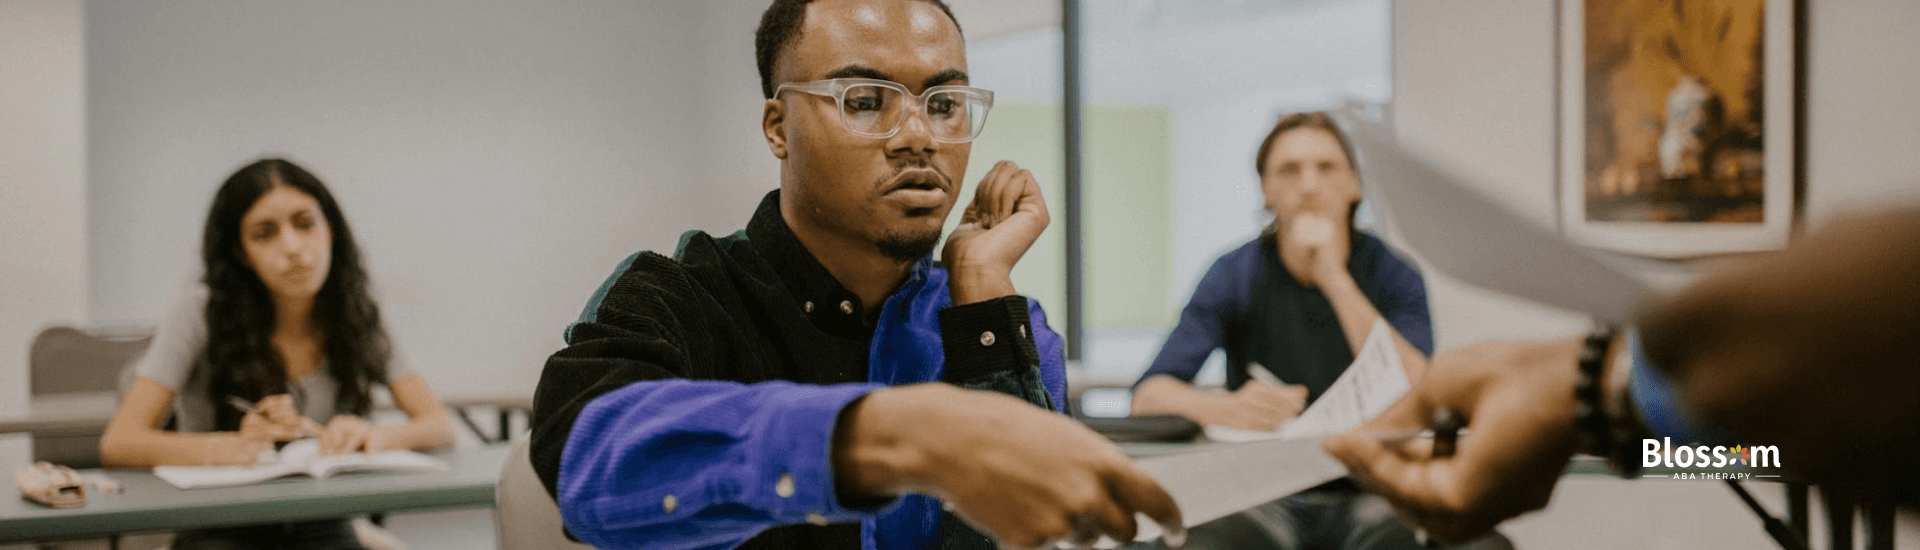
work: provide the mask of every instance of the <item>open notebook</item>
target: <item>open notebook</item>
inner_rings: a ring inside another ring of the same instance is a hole
[[[341,472],[364,471],[446,471],[449,465],[443,460],[415,452],[400,450],[383,451],[369,454],[357,452],[330,456],[321,456],[317,439],[303,439],[289,443],[277,452],[265,452],[257,464],[246,466],[160,466],[153,469],[155,476],[181,489],[230,486],[252,484],[292,475],[307,475],[317,479],[324,479]]]

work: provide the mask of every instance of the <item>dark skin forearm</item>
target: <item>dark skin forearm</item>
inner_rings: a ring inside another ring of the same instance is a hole
[[[1114,445],[1068,417],[999,393],[966,390],[943,384],[919,384],[874,391],[846,408],[834,433],[832,458],[837,496],[850,506],[875,506],[894,495],[917,493],[941,497],[958,516],[1011,547],[1043,547],[1074,534],[1076,521],[1091,521],[1098,526],[1087,534],[1106,534],[1116,540],[1132,540],[1136,533],[1135,514],[1146,514],[1176,532],[1182,532],[1178,509],[1172,498]]]
[[[1771,258],[1714,276],[1645,315],[1642,334],[1651,360],[1673,379],[1678,400],[1707,424],[1731,431],[1747,443],[1780,445],[1785,468],[1818,481],[1902,486],[1909,499],[1920,487],[1920,469],[1911,468],[1911,458],[1920,454],[1920,331],[1920,209],[1841,220]]]
[[[1910,506],[1920,504],[1920,470],[1910,464],[1920,447],[1920,299],[1920,210],[1844,220],[1768,259],[1706,278],[1681,294],[1661,300],[1638,324],[1649,360],[1674,383],[1676,402],[1700,422],[1745,444],[1778,446],[1783,468],[1830,491],[1855,492],[1870,488]],[[1401,400],[1354,431],[1325,440],[1327,451],[1347,465],[1357,482],[1383,496],[1439,540],[1462,540],[1480,535],[1507,518],[1544,506],[1576,442],[1573,412],[1579,338],[1532,342],[1488,342],[1464,346],[1435,356],[1432,370]],[[1434,408],[1445,406],[1465,416],[1476,433],[1500,433],[1496,438],[1463,438],[1453,458],[1435,459],[1417,445],[1391,450],[1372,434],[1426,428]],[[1613,397],[1626,386],[1622,362],[1607,361],[1605,389]]]

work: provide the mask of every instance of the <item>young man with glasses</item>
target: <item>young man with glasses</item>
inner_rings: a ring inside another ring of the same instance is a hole
[[[767,195],[744,231],[720,238],[690,231],[672,258],[643,252],[624,261],[566,333],[568,346],[550,358],[536,392],[532,460],[574,536],[604,548],[995,548],[1090,542],[1101,533],[1130,540],[1139,512],[1179,531],[1179,513],[1169,496],[1107,441],[1061,414],[1065,382],[1061,344],[1036,304],[1016,294],[1008,273],[1049,222],[1033,177],[1009,161],[997,164],[982,180],[936,265],[930,257],[959,192],[970,148],[992,103],[992,93],[968,86],[962,34],[944,5],[934,0],[778,0],[767,10],[755,39],[763,90],[763,131],[771,153],[781,161],[780,189]]]

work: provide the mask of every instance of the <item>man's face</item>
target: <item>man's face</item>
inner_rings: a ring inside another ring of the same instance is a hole
[[[1345,226],[1352,206],[1360,200],[1358,179],[1339,142],[1331,132],[1317,127],[1300,127],[1283,132],[1274,142],[1262,171],[1262,188],[1267,209],[1275,215],[1278,226],[1282,228],[1303,213],[1323,216],[1341,226]]]
[[[934,142],[923,110],[916,101],[892,138],[855,136],[846,128],[834,98],[787,90],[776,97],[781,113],[776,124],[770,116],[766,131],[776,156],[783,158],[783,210],[796,232],[808,232],[822,242],[875,247],[888,256],[904,262],[926,257],[938,240],[943,220],[956,201],[971,145]],[[773,70],[777,84],[852,77],[886,80],[902,84],[914,95],[936,85],[967,84],[963,41],[955,24],[937,7],[927,2],[890,0],[822,0],[809,4],[801,32],[786,48]]]

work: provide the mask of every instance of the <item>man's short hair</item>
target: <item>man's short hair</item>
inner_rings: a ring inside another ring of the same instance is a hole
[[[773,98],[776,85],[773,75],[774,66],[786,46],[797,39],[805,19],[806,6],[814,0],[774,0],[764,13],[755,36],[757,65],[764,96],[769,99]],[[916,0],[930,3],[936,6],[953,22],[957,31],[960,27],[948,6],[941,0]]]
[[[1256,154],[1255,164],[1256,174],[1264,179],[1265,164],[1270,155],[1270,150],[1281,135],[1289,131],[1304,128],[1317,128],[1329,132],[1335,139],[1349,163],[1349,167],[1357,176],[1359,169],[1351,144],[1330,116],[1323,112],[1302,112],[1288,115],[1280,119],[1261,144]]]

